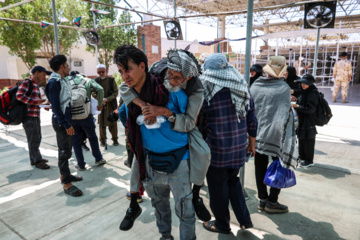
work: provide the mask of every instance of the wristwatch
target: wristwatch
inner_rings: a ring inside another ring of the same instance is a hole
[[[174,112],[172,115],[168,117],[168,121],[172,123],[174,123],[176,119],[176,115]]]

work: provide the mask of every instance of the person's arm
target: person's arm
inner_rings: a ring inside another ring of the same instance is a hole
[[[46,93],[48,99],[51,104],[53,113],[56,117],[58,123],[63,126],[66,128],[64,129],[70,129],[72,126],[70,122],[66,120],[65,121],[65,116],[61,109],[60,101],[60,97],[61,85],[59,81],[49,81],[47,87],[48,91]]]
[[[310,115],[315,113],[319,99],[318,93],[314,92],[313,92],[308,95],[308,98],[305,105],[296,105],[293,107],[297,109],[295,110],[299,113]]]
[[[256,116],[255,108],[254,103],[252,96],[250,98],[250,104],[249,109],[247,112],[247,131],[249,138],[248,145],[246,151],[247,152],[251,151],[252,152],[252,156],[255,156],[255,144],[257,133],[258,122]]]
[[[104,94],[104,90],[102,86],[99,84],[93,79],[90,80],[90,85],[91,89],[96,92],[96,98],[98,102],[98,106],[102,107],[103,103]]]
[[[122,123],[125,129],[126,127],[127,116],[126,111],[126,104],[122,104],[119,109],[118,112],[119,118]]]
[[[352,67],[350,62],[348,62],[347,67],[348,80],[350,83],[352,76]]]
[[[188,104],[186,110],[186,111],[183,115],[182,113],[176,114],[176,118],[175,122],[171,124],[171,128],[176,131],[183,132],[188,132],[195,128],[196,124],[196,120],[202,106],[204,99],[204,92],[203,88],[193,92],[189,95],[188,100]]]
[[[145,106],[145,102],[141,100],[138,96],[138,95],[134,90],[130,88],[124,83],[123,82],[120,86],[119,90],[121,95],[121,97],[124,101],[127,106],[132,102],[140,107],[141,107]]]
[[[109,102],[116,98],[118,94],[118,88],[116,83],[114,79],[113,82],[113,91],[111,95],[106,98],[107,102]]]
[[[46,101],[45,99],[37,98],[32,98],[26,95],[26,94],[29,90],[29,84],[33,84],[29,81],[24,81],[18,88],[18,90],[16,94],[16,100],[17,100],[29,105],[38,105]]]
[[[337,63],[335,63],[333,69],[333,77],[336,78],[337,68]]]

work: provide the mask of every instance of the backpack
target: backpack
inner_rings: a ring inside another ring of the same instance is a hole
[[[319,92],[319,101],[317,106],[315,118],[315,122],[316,126],[323,126],[327,124],[329,124],[328,123],[332,117],[333,116],[331,110],[327,101],[325,100],[324,95],[323,93]]]
[[[87,118],[91,112],[90,105],[91,103],[88,97],[86,87],[85,89],[86,78],[80,75],[76,75],[69,78],[69,82],[71,86],[72,91],[71,104],[71,109],[72,119],[75,120],[79,120]],[[76,78],[81,78],[81,82],[78,84],[75,83],[74,79],[78,79]]]
[[[18,90],[18,88],[20,84],[17,84],[17,86],[11,88],[3,93],[0,97],[0,122],[5,125],[18,125],[23,122],[23,120],[27,117],[28,105],[20,101],[16,100],[16,94]],[[33,84],[30,82],[29,87],[27,94],[26,92],[26,96],[30,96],[31,93],[33,89]],[[29,81],[31,81],[27,79],[23,81]]]

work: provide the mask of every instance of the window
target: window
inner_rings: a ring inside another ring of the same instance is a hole
[[[74,61],[74,66],[77,67],[81,67],[82,66],[82,62],[80,61]]]

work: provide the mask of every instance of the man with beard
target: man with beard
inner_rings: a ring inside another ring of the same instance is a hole
[[[99,129],[100,135],[100,144],[103,148],[106,144],[106,127],[108,126],[110,132],[112,136],[113,146],[118,146],[119,145],[118,141],[118,137],[117,122],[111,122],[107,121],[108,115],[117,109],[117,102],[116,98],[118,94],[118,88],[114,78],[107,76],[106,66],[103,64],[98,64],[97,67],[97,72],[99,76],[95,80],[104,90],[104,94],[103,105],[104,107],[102,111],[98,116]],[[93,97],[96,98],[96,94],[93,94]]]
[[[163,123],[158,122],[159,118],[156,119],[156,123],[161,126],[154,128],[146,126],[140,118],[142,114],[142,109],[138,106],[134,104],[128,104],[128,116],[129,140],[138,162],[140,177],[156,211],[155,212],[158,229],[162,236],[161,239],[174,239],[171,233],[171,225],[170,190],[173,195],[175,203],[175,211],[180,221],[180,239],[185,240],[189,240],[196,239],[195,232],[195,214],[192,202],[192,195],[188,162],[189,157],[188,142],[188,134],[172,130],[170,126],[171,122],[163,116]],[[174,113],[185,113],[187,106],[187,96],[181,89],[177,91],[171,87],[168,88],[175,92],[168,91],[159,79],[148,73],[147,58],[143,52],[134,46],[128,45],[124,45],[117,48],[114,55],[115,62],[124,81],[128,87],[133,89],[141,99],[152,105],[166,107]],[[133,221],[141,214],[141,208],[136,205],[130,205],[127,214],[119,229],[126,230],[123,225],[132,227]],[[172,81],[177,81],[172,77],[169,84],[172,85]]]

